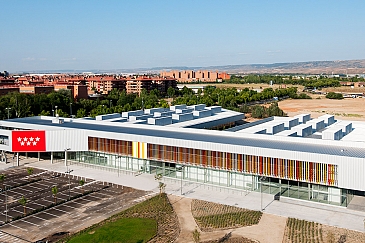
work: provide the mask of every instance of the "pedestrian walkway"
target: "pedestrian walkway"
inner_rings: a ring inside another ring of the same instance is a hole
[[[180,196],[182,191],[183,197],[192,198],[214,202],[254,210],[259,210],[262,208],[265,213],[307,220],[338,227],[364,232],[364,226],[365,212],[351,210],[343,207],[329,205],[281,197],[280,201],[274,200],[273,195],[265,194],[261,194],[257,192],[248,192],[195,183],[188,181],[183,181],[164,177],[163,181],[166,185],[166,193]],[[153,175],[147,174],[142,174],[137,176],[132,172],[120,171],[119,176],[116,170],[105,169],[103,170],[74,164],[67,167],[73,170],[72,175],[92,178],[93,179],[131,187],[141,190],[159,192],[158,184]],[[63,163],[59,163],[51,164],[49,160],[33,161],[25,166],[32,166],[32,167],[61,172],[66,172],[67,169]]]

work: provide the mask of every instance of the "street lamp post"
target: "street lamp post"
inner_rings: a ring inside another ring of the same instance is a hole
[[[182,190],[182,178],[183,180],[184,169],[186,165],[182,165],[181,168],[181,195],[183,195]]]
[[[260,185],[260,211],[263,211],[264,210],[262,205],[263,201],[262,203],[263,199],[262,186],[262,181],[264,178],[262,175],[259,179]]]
[[[9,113],[11,109],[12,108],[8,107],[4,109],[8,110],[7,111],[8,115],[8,120],[10,116],[10,113]]]
[[[72,105],[73,103],[71,101],[70,106],[70,116],[72,119]]]
[[[9,221],[8,220],[8,212],[7,197],[7,185],[5,185],[4,189],[5,187],[5,214],[6,218],[5,222]]]
[[[118,178],[120,173],[120,169],[121,157],[123,156],[118,155],[117,157],[118,161]]]
[[[69,170],[68,167],[69,166],[65,166],[67,167],[67,171],[66,172],[64,172],[68,174],[69,182],[69,201],[70,199],[70,173],[74,171],[73,170]]]
[[[64,158],[65,156],[64,161],[66,168],[68,166],[67,161],[67,151],[71,150],[69,149],[71,148],[66,148],[68,149],[64,149]]]

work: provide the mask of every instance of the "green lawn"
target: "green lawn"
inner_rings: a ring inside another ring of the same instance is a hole
[[[99,228],[93,229],[83,233],[75,237],[68,241],[68,243],[86,243],[84,242],[93,243],[139,243],[146,242],[153,237],[156,233],[157,225],[156,221],[152,219],[140,218],[124,218],[118,220],[114,222],[109,222]]]

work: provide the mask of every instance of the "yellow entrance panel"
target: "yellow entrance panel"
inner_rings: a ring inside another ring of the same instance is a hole
[[[139,142],[133,142],[132,147],[133,145],[132,150],[133,148],[132,155],[133,157],[138,158],[147,159],[147,143]]]

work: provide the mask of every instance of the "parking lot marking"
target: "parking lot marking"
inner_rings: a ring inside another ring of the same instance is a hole
[[[101,199],[103,199],[103,197],[98,197],[91,194],[90,194],[86,196],[96,198],[100,200]]]
[[[36,187],[34,185],[27,185],[29,187],[35,188],[37,191],[40,191],[43,190],[43,188]],[[45,188],[44,189],[45,189]]]
[[[53,181],[55,180],[51,180],[47,178],[45,179],[44,179],[42,184],[47,183],[45,184],[49,183],[51,185],[55,184]]]
[[[95,194],[100,194],[106,197],[110,197],[112,195],[105,194],[101,192],[95,192]]]
[[[31,193],[31,194],[34,192],[20,187],[15,188],[17,189],[12,190],[13,192],[24,191],[25,191],[25,193],[23,192],[24,193],[19,192],[19,193],[24,194]]]
[[[14,211],[20,213],[21,213],[23,216],[24,212],[16,210],[14,209],[16,208],[12,208],[9,210]]]
[[[31,224],[35,226],[40,227],[40,225],[27,221],[25,219],[21,219],[19,220],[30,224]]]
[[[74,207],[70,206],[66,204],[63,204],[59,206],[65,206],[73,209],[77,209]]]
[[[31,215],[30,217],[38,218],[38,219],[46,221],[46,219],[44,219],[35,215]]]
[[[51,201],[50,201],[45,198],[42,198],[42,200],[53,203],[55,202]]]
[[[69,214],[71,213],[57,208],[55,207],[51,208],[61,212]]]
[[[75,203],[81,205],[85,205],[82,203],[80,203],[76,201],[72,201],[71,203]],[[79,199],[81,199],[80,197]]]
[[[34,201],[31,203],[36,204],[43,207],[47,206],[48,205],[43,205]]]
[[[24,195],[24,193],[20,193],[15,191],[16,190],[10,190],[10,192],[12,192],[16,194]]]
[[[84,200],[90,202],[95,202],[93,200],[89,200],[84,198],[79,198],[79,200]]]
[[[11,226],[22,230],[28,232],[28,230],[17,226],[11,223],[6,224]],[[15,222],[16,222],[16,221],[15,220]]]
[[[40,213],[44,213],[58,218],[59,216],[52,214],[47,211],[43,211]]]

